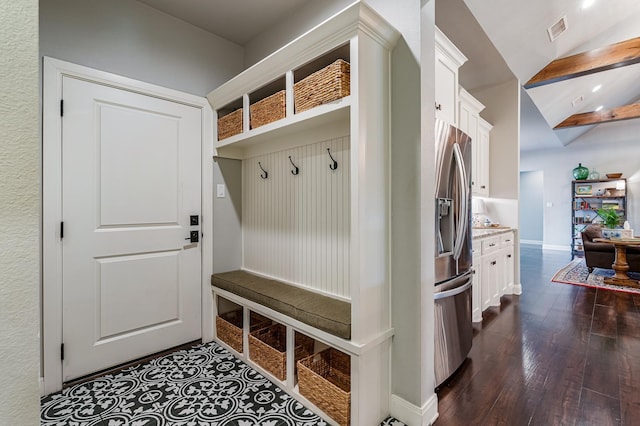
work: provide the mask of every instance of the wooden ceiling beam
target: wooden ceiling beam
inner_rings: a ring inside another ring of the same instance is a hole
[[[578,114],[572,115],[553,128],[556,129],[574,127],[597,124],[631,119],[640,118],[640,102],[611,109]]]
[[[624,66],[640,63],[640,37],[631,39],[600,48],[567,57],[554,60],[550,63],[525,84],[525,89],[528,89],[561,81],[607,70]]]

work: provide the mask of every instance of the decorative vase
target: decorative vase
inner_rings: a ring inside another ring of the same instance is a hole
[[[574,168],[573,171],[573,175],[575,180],[584,180],[588,178],[589,176],[589,169],[585,167],[580,163],[579,163],[578,167]]]
[[[633,229],[623,229],[617,228],[613,229],[607,228],[602,228],[602,234],[603,238],[609,239],[614,238],[614,239],[627,238],[633,238]]]
[[[599,171],[598,173],[594,167],[589,174],[589,179],[594,180],[599,180],[600,178],[600,176]]]

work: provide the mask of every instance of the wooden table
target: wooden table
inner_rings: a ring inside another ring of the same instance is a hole
[[[629,266],[627,262],[626,251],[627,247],[632,246],[640,246],[640,238],[629,238],[613,239],[595,238],[594,242],[614,244],[615,250],[615,259],[612,267],[616,274],[612,277],[603,278],[605,283],[640,288],[640,282],[631,278],[626,274],[629,270]]]

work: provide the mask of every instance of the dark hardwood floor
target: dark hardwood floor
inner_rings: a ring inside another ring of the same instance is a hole
[[[438,390],[439,416],[435,426],[463,425],[640,425],[640,295],[549,282],[554,273],[570,261],[569,253],[544,251],[538,248],[521,246],[521,268],[522,296],[503,296],[501,307],[485,310],[482,323],[474,325],[473,347],[468,358],[457,373]]]

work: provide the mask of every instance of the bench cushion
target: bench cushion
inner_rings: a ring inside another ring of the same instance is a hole
[[[278,281],[261,277],[244,271],[239,270],[212,275],[211,283],[215,287],[225,290],[274,310],[316,328],[345,339],[351,339],[351,310],[350,303],[336,299]]]

